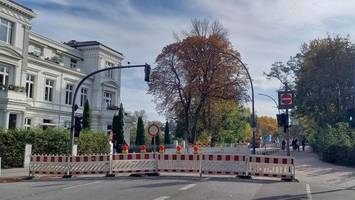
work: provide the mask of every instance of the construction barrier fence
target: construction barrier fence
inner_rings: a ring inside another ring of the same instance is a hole
[[[48,155],[31,155],[31,158],[29,167],[30,175],[40,174],[55,175],[111,174],[119,174],[124,173],[133,174],[156,173],[162,172],[167,173],[171,172],[192,173],[198,174],[201,176],[205,174],[222,175],[254,176],[287,178],[294,179],[295,173],[294,157],[282,156],[254,155],[232,154],[191,154],[135,153],[130,153],[126,154],[116,154],[86,155],[70,156]]]

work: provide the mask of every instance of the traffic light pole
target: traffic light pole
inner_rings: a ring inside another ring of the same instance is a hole
[[[91,77],[96,74],[106,71],[118,69],[135,68],[140,68],[145,67],[145,69],[149,69],[150,71],[150,65],[146,64],[144,65],[139,65],[123,66],[119,66],[108,68],[103,69],[96,71],[93,72],[84,77],[77,85],[73,96],[71,116],[71,123],[70,136],[70,140],[68,152],[68,156],[73,155],[74,137],[74,129],[75,123],[74,119],[75,115],[75,110],[76,112],[77,107],[75,103],[76,101],[76,97],[81,85],[90,77]]]

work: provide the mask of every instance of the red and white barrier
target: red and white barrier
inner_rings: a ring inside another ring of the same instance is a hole
[[[249,158],[248,171],[249,175],[256,176],[274,177],[289,178],[294,178],[295,176],[295,172],[294,159],[293,157],[281,156],[276,156],[250,155]]]
[[[203,154],[202,157],[202,161],[201,166],[202,170],[202,174],[218,174],[237,175],[246,175],[247,167],[247,159],[248,159],[246,155],[237,155],[217,154]]]
[[[151,153],[131,153],[129,154],[115,154],[113,155],[112,164],[112,173],[156,173],[157,171],[157,167],[156,156],[158,155]]]
[[[77,155],[79,156],[74,156],[70,158],[70,165],[69,163],[70,169],[70,173],[73,174],[105,174],[109,173],[110,169],[110,164],[109,155]]]
[[[200,163],[200,155],[192,154],[160,154],[162,155],[158,155],[158,171],[161,172],[176,172],[195,173],[199,173],[201,164]]]
[[[151,173],[164,172],[168,173],[173,172],[194,173],[198,173],[202,176],[204,174],[212,174],[217,175],[222,174],[227,175],[250,176],[276,177],[285,178],[295,178],[294,158],[285,156],[252,155],[234,154],[171,154],[137,153],[129,153],[127,154],[82,155],[76,156],[71,156],[67,160],[68,156],[45,155],[35,155],[31,156],[30,169],[30,175],[39,174],[62,175],[67,173],[75,175],[90,174],[109,174],[132,173]]]
[[[29,171],[31,175],[38,174],[61,175],[65,174],[68,168],[67,158],[66,156],[56,155],[32,155],[30,160]]]

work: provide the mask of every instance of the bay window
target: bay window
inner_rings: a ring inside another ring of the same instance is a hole
[[[0,18],[0,40],[9,44],[13,43],[12,42],[13,27],[14,25],[13,23],[3,18]]]

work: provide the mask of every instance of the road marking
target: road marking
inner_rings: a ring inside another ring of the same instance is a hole
[[[154,199],[155,200],[165,200],[169,198],[169,196],[163,196],[159,197]]]
[[[195,186],[197,184],[189,184],[179,189],[180,191],[187,190]]]
[[[63,190],[70,189],[83,186],[89,185],[101,182],[103,181],[93,181],[95,182],[91,182],[83,184],[75,185],[63,188],[61,189]]]
[[[312,198],[310,186],[309,184],[306,184],[306,188],[307,198],[308,200],[312,200]]]

